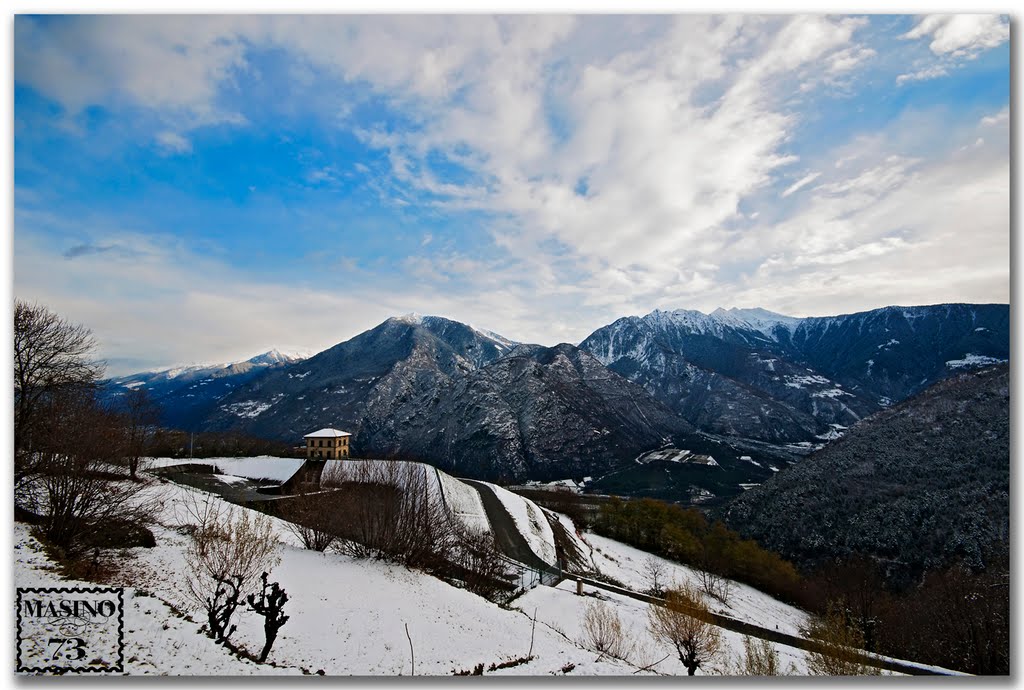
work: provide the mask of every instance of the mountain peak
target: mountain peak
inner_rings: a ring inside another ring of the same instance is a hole
[[[782,326],[791,329],[795,328],[803,319],[773,312],[759,307],[755,308],[736,308],[724,309],[720,307],[711,313],[710,317],[720,322],[735,326],[751,328],[771,336],[775,327]]]
[[[243,361],[243,362],[258,365],[269,365],[281,363],[287,363],[309,358],[307,355],[296,353],[286,353],[276,348],[274,348],[266,352],[255,356]]]

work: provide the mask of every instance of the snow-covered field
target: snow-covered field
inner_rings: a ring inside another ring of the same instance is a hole
[[[527,656],[534,633],[532,661],[492,672],[504,675],[631,675],[643,666],[658,661],[646,674],[685,674],[685,668],[648,633],[647,604],[587,586],[587,596],[577,596],[571,579],[554,588],[537,586],[504,608],[428,575],[396,565],[303,549],[282,521],[274,519],[281,561],[270,574],[290,596],[284,610],[289,617],[270,655],[271,666],[242,661],[201,633],[202,616],[186,594],[186,527],[192,519],[184,506],[197,499],[223,503],[221,498],[171,483],[153,481],[147,492],[161,504],[154,531],[157,547],[126,549],[117,555],[118,570],[107,584],[125,586],[125,624],[127,672],[133,674],[210,675],[260,675],[276,673],[324,673],[328,675],[445,675]],[[579,544],[596,569],[639,591],[649,587],[645,570],[651,558],[661,564],[666,582],[696,579],[691,570],[605,538],[589,534]],[[806,615],[747,586],[735,584],[727,607],[716,603],[711,607],[732,617],[795,634]],[[625,661],[602,656],[590,648],[582,627],[587,608],[599,600],[620,618],[632,648]],[[16,524],[14,576],[17,586],[51,586],[62,582],[25,524]],[[499,488],[495,490],[541,557],[554,557],[551,528],[537,506]],[[464,520],[487,524],[482,508],[468,486],[442,473],[441,480],[448,501]],[[241,612],[232,641],[256,652],[263,643],[262,618]],[[724,653],[706,672],[723,674],[742,651],[742,636],[723,630]],[[806,667],[803,651],[778,645],[783,666],[802,673]],[[573,533],[568,517],[558,518]],[[415,656],[415,671],[407,630]]]
[[[690,568],[595,534],[586,533],[586,540],[593,548],[591,556],[597,570],[616,579],[630,589],[637,591],[645,591],[651,587],[650,564],[656,564],[660,571],[659,584],[666,585],[688,583],[699,589],[700,585],[698,575]],[[709,608],[718,613],[763,627],[798,636],[802,627],[807,627],[807,614],[799,609],[778,601],[748,585],[732,582],[727,605],[715,600],[709,601]]]
[[[128,549],[122,555],[123,566],[110,585],[126,585],[126,653],[128,673],[200,675],[323,672],[329,675],[410,675],[413,671],[406,624],[414,647],[417,675],[446,675],[484,663],[485,667],[528,655],[532,621],[523,611],[505,608],[425,574],[381,562],[304,550],[280,521],[274,520],[280,541],[280,564],[272,571],[271,580],[279,582],[290,596],[285,611],[291,618],[283,628],[269,659],[282,669],[240,661],[200,632],[200,617],[185,592],[185,549],[188,539],[179,528],[189,520],[181,507],[199,493],[171,484],[155,484],[153,490],[165,504],[154,532],[158,546],[151,549]],[[494,672],[501,674],[561,674],[561,668],[574,664],[573,674],[626,675],[636,669],[619,660],[597,660],[598,655],[538,624],[532,662]],[[15,583],[20,586],[53,585],[61,581],[24,524],[16,524]],[[239,616],[232,640],[258,652],[263,640],[262,619],[251,614]],[[177,617],[169,604],[188,613],[191,619]]]
[[[146,467],[152,469],[188,464],[206,465],[215,467],[222,474],[254,480],[268,480],[278,482],[284,482],[291,478],[306,461],[301,458],[283,458],[271,456],[258,456],[242,458],[198,458],[194,459],[154,458],[147,461]]]

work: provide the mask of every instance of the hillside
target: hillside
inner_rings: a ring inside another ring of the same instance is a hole
[[[420,572],[377,561],[302,549],[280,521],[275,520],[281,562],[271,573],[290,596],[285,609],[290,616],[269,658],[275,668],[241,661],[200,633],[197,613],[184,593],[186,536],[180,527],[189,520],[182,507],[193,492],[172,484],[152,484],[150,495],[164,505],[155,531],[157,547],[149,549],[131,549],[118,556],[112,584],[126,585],[126,657],[128,674],[169,674],[250,675],[316,673],[331,675],[410,675],[412,668],[406,624],[415,650],[415,675],[447,675],[483,664],[487,667],[527,655],[533,642],[533,660],[507,668],[484,671],[489,675],[632,675],[642,666],[657,662],[642,674],[685,675],[685,669],[646,632],[646,604],[614,595],[577,597],[571,580],[555,588],[537,587],[504,608]],[[587,605],[599,600],[617,612],[636,646],[627,661],[609,658],[588,647],[582,625]],[[795,631],[805,620],[803,613],[739,584],[730,614],[763,626]],[[15,581],[20,587],[71,584],[53,572],[52,566],[24,524],[15,524]],[[592,556],[594,566],[627,583],[643,586],[644,554],[610,540],[595,538]],[[263,634],[259,617],[239,613],[234,642],[259,649]],[[723,630],[726,653],[710,671],[723,670],[743,646],[740,635]],[[668,581],[696,578],[687,568],[659,559]],[[804,669],[803,651],[779,645],[784,664]],[[158,632],[162,642],[151,639]]]
[[[865,553],[885,564],[891,577],[902,582],[926,569],[962,559],[975,568],[983,565],[985,549],[993,542],[1009,542],[1009,382],[1008,365],[962,374],[937,384],[913,398],[864,420],[840,439],[736,499],[722,515],[730,526],[791,560],[810,565],[829,558]]]

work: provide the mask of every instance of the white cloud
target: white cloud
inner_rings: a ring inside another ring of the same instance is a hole
[[[992,115],[986,116],[981,119],[979,124],[982,126],[993,126],[1005,124],[1009,122],[1009,107],[1005,107]]]
[[[908,82],[928,80],[948,75],[948,70],[945,66],[939,65],[933,65],[917,71],[898,75],[896,79],[897,85],[902,85]]]
[[[60,21],[45,22],[31,16],[22,15],[15,17],[15,78],[62,104],[72,115],[89,106],[116,103],[144,107],[175,118],[178,127],[185,128],[218,122],[239,122],[240,115],[217,107],[217,90],[231,80],[234,72],[245,67],[244,46],[234,28],[243,18],[209,16],[133,15],[80,16]]]
[[[819,172],[813,172],[800,179],[782,192],[781,197],[787,197],[809,184],[818,178],[822,174]]]
[[[907,39],[932,38],[929,47],[935,55],[972,56],[984,50],[998,46],[1009,39],[1009,21],[1005,16],[999,15],[965,14],[934,14],[926,16],[902,37]]]
[[[1009,19],[1002,15],[962,14],[935,14],[925,16],[909,31],[899,37],[905,40],[930,39],[929,47],[936,60],[932,65],[925,60],[916,60],[913,70],[897,75],[896,85],[903,85],[909,82],[929,80],[949,75],[951,71],[961,68],[967,62],[976,58],[981,52],[997,47],[1009,39]]]
[[[794,315],[825,315],[891,304],[922,304],[949,301],[1009,301],[1009,182],[1008,135],[1002,134],[994,145],[977,146],[970,126],[950,129],[941,112],[929,118],[917,117],[906,124],[933,138],[947,140],[944,151],[927,160],[891,154],[894,131],[845,144],[834,155],[845,163],[826,183],[818,185],[793,215],[771,225],[754,227],[724,253],[733,261],[754,261],[758,266],[732,285],[721,284],[705,295],[708,301],[756,304]],[[845,152],[852,149],[859,153],[854,159]]]
[[[155,138],[157,145],[163,150],[168,153],[175,154],[190,153],[192,149],[191,141],[182,135],[172,131],[166,130],[158,133]]]
[[[170,150],[187,151],[184,132],[203,123],[238,121],[220,97],[251,70],[246,51],[251,47],[280,49],[326,83],[364,86],[412,124],[406,130],[364,121],[355,133],[364,144],[386,154],[370,167],[353,165],[387,205],[431,204],[439,211],[486,210],[498,258],[461,255],[440,232],[422,234],[423,253],[407,259],[403,281],[370,276],[358,289],[304,288],[248,276],[170,241],[146,249],[148,260],[131,262],[111,251],[82,254],[50,280],[53,255],[30,241],[30,227],[19,220],[16,289],[94,327],[114,357],[138,351],[143,336],[161,363],[242,357],[261,347],[323,348],[372,326],[388,315],[417,311],[466,320],[525,341],[579,340],[600,324],[657,306],[706,308],[743,302],[796,313],[826,313],[893,302],[990,299],[1008,286],[1008,133],[954,155],[954,145],[975,140],[950,132],[928,133],[931,150],[945,151],[937,161],[886,137],[838,145],[822,160],[800,161],[807,174],[780,193],[785,198],[817,182],[791,201],[792,215],[780,219],[763,200],[779,197],[776,186],[797,159],[788,152],[800,124],[794,84],[812,90],[848,77],[876,54],[855,39],[863,18],[720,16],[631,17],[315,16],[81,18],[44,33],[32,18],[17,18],[16,77],[74,111],[97,103],[150,108],[168,119],[156,139]],[[914,66],[897,81],[931,78],[999,37],[996,29],[925,19],[906,38],[932,38],[932,50],[953,62]],[[293,342],[307,321],[325,310],[346,314],[344,329],[315,342]],[[97,231],[82,246],[139,246],[138,241]],[[455,182],[435,166],[439,158],[466,170],[468,182]],[[339,171],[323,165],[309,169],[309,182],[330,182]],[[1006,109],[979,122],[987,127],[1009,119]],[[155,312],[165,317],[148,333],[139,333]]]

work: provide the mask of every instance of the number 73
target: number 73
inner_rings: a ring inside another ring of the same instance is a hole
[[[57,659],[59,655],[63,652],[63,658],[69,660],[75,661],[80,660],[85,657],[85,641],[80,638],[50,638],[48,644],[52,650],[51,659]]]

